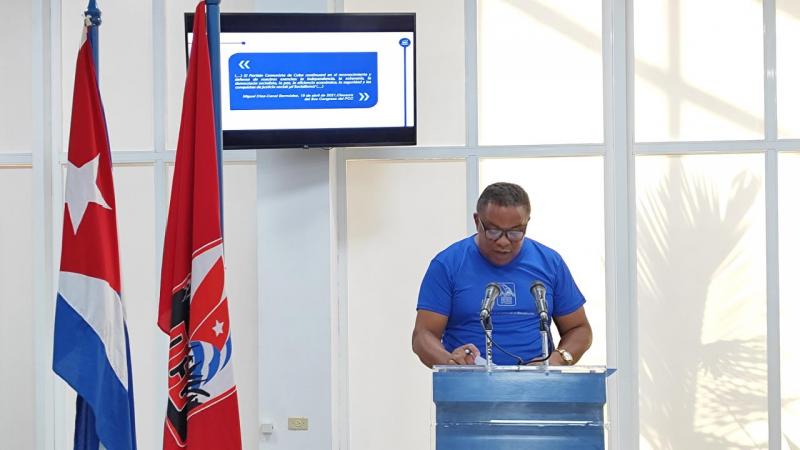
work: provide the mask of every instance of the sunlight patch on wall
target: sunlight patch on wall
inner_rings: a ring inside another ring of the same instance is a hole
[[[800,330],[797,325],[800,320],[800,279],[797,275],[800,271],[800,209],[796,197],[800,189],[800,153],[779,155],[779,211],[780,295],[781,377],[782,429],[783,433],[782,450],[795,450],[800,448],[800,430],[797,425],[800,424],[800,355],[795,348],[800,339]]]
[[[604,204],[603,195],[603,157],[559,157],[555,158],[481,158],[479,186],[481,190],[493,182],[504,181],[519,184],[528,192],[532,207],[532,216],[527,231],[528,236],[558,251],[567,263],[579,287],[588,301],[585,307],[593,332],[593,344],[579,363],[586,365],[606,365],[605,248]],[[554,340],[558,333],[553,327]],[[474,211],[475,205],[468,205]]]
[[[556,0],[479,0],[478,5],[478,84],[479,140],[482,145],[566,143],[594,143],[603,141],[602,9],[602,2],[594,0],[581,0],[565,2]]]
[[[636,2],[634,9],[635,106],[636,142],[685,140],[746,139],[763,139],[763,43],[762,5],[760,1],[744,0],[654,0],[646,2]]]
[[[640,419],[642,448],[673,449],[702,448],[762,448],[767,445],[766,277],[765,252],[764,158],[762,154],[746,155],[646,156],[636,158],[637,249],[640,376]]]
[[[778,138],[800,138],[800,81],[800,60],[797,53],[797,42],[800,42],[800,3],[794,0],[776,0],[776,61],[778,124]]]

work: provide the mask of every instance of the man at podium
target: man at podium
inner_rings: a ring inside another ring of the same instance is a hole
[[[546,353],[548,363],[554,365],[571,365],[578,361],[591,344],[592,332],[584,308],[585,299],[576,284],[565,262],[557,252],[534,240],[524,237],[532,208],[527,193],[516,184],[502,182],[489,185],[479,197],[474,215],[476,233],[449,246],[432,260],[421,284],[417,307],[417,316],[412,338],[412,349],[426,366],[453,364],[485,364],[486,346],[485,319],[489,319],[493,363],[500,365],[535,364],[543,360]],[[549,335],[550,320],[555,323],[561,337],[557,346],[542,338],[542,334]]]

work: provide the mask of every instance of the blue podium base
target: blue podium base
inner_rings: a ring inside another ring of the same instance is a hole
[[[605,427],[603,409],[605,402],[605,378],[612,371],[602,367],[532,367],[498,366],[489,371],[485,367],[449,366],[437,366],[433,375],[434,401],[436,405],[436,450],[479,450],[541,449],[552,450],[603,450]]]
[[[548,426],[513,424],[461,424],[457,425],[437,425],[436,430],[437,450],[449,450],[453,449],[468,450],[509,450],[528,449],[535,450],[539,449],[556,450],[604,450],[604,431],[602,427],[588,425],[584,426],[562,426],[552,425]]]

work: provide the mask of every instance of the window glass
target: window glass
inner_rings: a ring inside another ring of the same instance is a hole
[[[762,154],[736,155],[642,156],[636,158],[637,272],[640,448],[645,449],[766,448],[768,439],[767,393],[765,250],[764,159]]]
[[[776,58],[778,138],[800,138],[800,77],[800,61],[796,49],[796,43],[800,41],[800,4],[791,0],[776,0]]]
[[[800,208],[796,200],[796,193],[800,191],[800,153],[780,154],[779,161],[779,205],[780,305],[781,390],[782,450],[790,450],[800,448],[800,430],[797,426],[800,422],[800,355],[794,348],[800,340],[800,331],[797,326],[800,316],[800,304],[797,300],[800,296],[800,280],[797,276],[800,271],[800,238],[796,230],[800,230]]]
[[[161,444],[167,396],[165,387],[167,347],[166,337],[156,325],[159,278],[155,264],[156,256],[154,175],[153,166],[115,165],[114,174],[120,254],[120,266],[122,277],[122,299],[125,304],[130,341],[137,415],[136,420],[137,441],[140,447],[156,448]]]
[[[746,0],[697,0],[691,1],[652,0],[634,2],[635,141],[644,141],[762,139],[764,135],[763,42],[762,2]]]
[[[579,362],[584,365],[606,365],[605,256],[605,234],[603,206],[603,157],[560,157],[556,158],[512,158],[482,159],[480,163],[480,184],[481,190],[491,183],[502,181],[511,182],[521,185],[529,195],[532,208],[531,220],[527,229],[527,236],[554,249],[564,258],[576,282],[587,300],[585,307],[593,332],[593,343],[590,349]],[[557,330],[553,326],[554,340],[558,341]],[[471,210],[475,210],[475,205],[470,205]]]
[[[347,161],[347,330],[349,394],[349,443],[352,450],[399,450],[431,448],[433,419],[431,373],[418,359],[411,349],[410,336],[414,326],[417,297],[421,280],[432,258],[449,244],[465,237],[466,197],[466,169],[464,160],[456,161]],[[375,355],[392,355],[384,358]]]
[[[132,2],[108,1],[99,5],[102,13],[102,24],[99,28],[99,84],[108,127],[109,138],[112,150],[151,150],[153,146],[153,51],[152,0],[141,0]],[[83,27],[83,14],[87,6],[86,0],[65,0],[61,3],[62,123],[64,152],[67,148],[71,117],[76,58],[80,47]]]
[[[463,145],[465,141],[465,117],[464,2],[459,0],[344,0],[344,12],[373,12],[380,13],[389,11],[416,12],[416,35],[419,43],[416,47],[417,89],[416,97],[417,107],[418,141],[419,145]]]
[[[603,142],[602,6],[602,2],[595,0],[564,1],[552,0],[527,1],[509,0],[478,0],[478,82],[479,142],[485,145],[567,143],[596,143]]]

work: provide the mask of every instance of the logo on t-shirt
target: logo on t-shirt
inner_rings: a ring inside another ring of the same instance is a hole
[[[516,295],[515,286],[514,282],[496,282],[500,287],[501,291],[496,301],[496,305],[500,307],[513,307],[517,305],[516,299]]]

